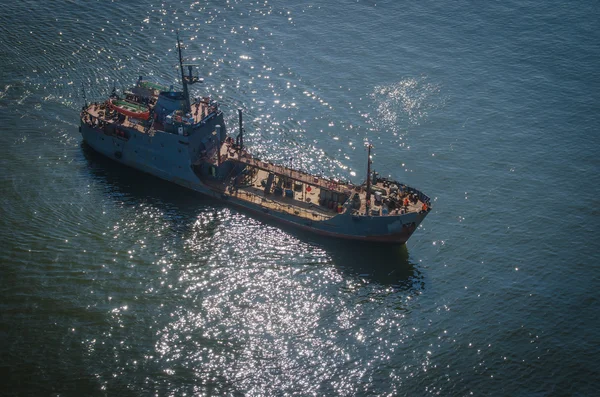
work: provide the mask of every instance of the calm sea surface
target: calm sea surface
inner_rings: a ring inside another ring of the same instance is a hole
[[[0,23],[0,360],[1,394],[45,396],[126,395],[297,395],[592,396],[600,386],[600,253],[600,7],[597,1],[332,1],[64,1],[1,1]],[[270,224],[195,193],[115,164],[83,145],[77,126],[83,86],[88,99],[101,100],[114,87],[127,87],[140,76],[179,88],[175,31],[180,31],[188,61],[198,64],[206,84],[193,86],[193,96],[211,94],[222,102],[229,128],[235,128],[237,107],[245,109],[249,147],[265,159],[288,161],[314,172],[361,182],[366,175],[365,139],[375,143],[374,169],[418,188],[434,198],[434,209],[406,246],[389,248],[327,240]]]

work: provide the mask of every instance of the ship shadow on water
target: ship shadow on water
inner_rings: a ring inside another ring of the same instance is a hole
[[[279,222],[267,217],[232,206],[178,185],[123,165],[98,153],[83,141],[81,147],[83,155],[89,166],[88,171],[92,177],[107,187],[110,195],[116,200],[128,202],[135,204],[139,202],[150,202],[161,207],[175,208],[182,220],[196,217],[198,208],[205,207],[225,207],[283,231],[295,238],[324,250],[330,257],[333,264],[347,276],[406,290],[423,289],[422,274],[410,259],[407,246],[345,240],[319,235]]]
[[[355,241],[350,241],[327,238],[319,241],[318,245],[322,247],[331,257],[333,264],[347,275],[385,286],[390,286],[404,290],[422,289],[423,285],[422,275],[414,263],[410,261],[407,245],[394,245]]]

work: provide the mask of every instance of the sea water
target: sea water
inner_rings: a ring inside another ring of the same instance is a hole
[[[599,385],[599,229],[600,22],[597,2],[338,1],[300,2],[268,1],[35,1],[3,2],[0,18],[0,160],[1,168],[0,225],[0,318],[2,393],[8,395],[503,395],[594,395]],[[340,242],[290,230],[105,159],[84,144],[78,131],[79,111],[85,100],[103,100],[115,86],[120,92],[141,77],[179,88],[176,33],[184,43],[186,62],[195,64],[207,83],[193,86],[192,96],[210,95],[221,102],[230,131],[235,132],[237,107],[244,109],[247,147],[262,158],[287,163],[317,174],[360,182],[366,177],[365,140],[374,144],[374,170],[422,190],[433,199],[433,210],[405,247],[390,247]]]

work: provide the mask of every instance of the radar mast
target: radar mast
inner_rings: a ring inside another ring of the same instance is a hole
[[[188,85],[191,85],[197,83],[202,83],[204,79],[192,75],[192,70],[194,65],[187,65],[189,73],[187,76],[185,74],[182,53],[181,46],[181,42],[179,37],[179,33],[177,33],[177,39],[179,59],[183,89],[183,91],[186,103],[185,106],[185,112],[191,112],[191,105],[189,95]]]

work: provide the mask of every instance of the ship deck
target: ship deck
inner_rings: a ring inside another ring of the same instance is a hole
[[[338,181],[330,179],[314,176],[303,171],[297,170],[257,159],[244,150],[235,150],[230,143],[225,142],[221,147],[220,153],[221,157],[220,161],[223,162],[227,160],[231,160],[272,173],[278,176],[286,177],[291,179],[311,186],[325,189],[339,193],[343,193],[349,195],[356,186]]]
[[[103,103],[99,104],[93,103],[88,106],[84,111],[82,117],[82,121],[90,125],[102,128],[104,124],[113,124],[115,125],[133,129],[141,133],[146,133],[147,129],[142,121],[127,116],[120,122],[117,112],[113,112]]]
[[[416,194],[404,193],[398,197],[402,204],[390,211],[385,212],[383,203],[376,203],[373,196],[371,205],[367,209],[366,189],[362,186],[358,186],[312,175],[308,173],[257,159],[244,150],[235,149],[231,143],[226,142],[221,146],[219,162],[232,161],[246,165],[250,168],[257,170],[251,184],[236,187],[230,194],[242,199],[276,211],[285,212],[308,219],[319,220],[325,220],[349,210],[354,214],[386,216],[421,211],[424,203],[423,198],[417,198]],[[285,195],[266,193],[261,182],[268,178],[269,174],[289,180],[302,183],[302,191],[296,191],[292,188],[293,196],[289,198]],[[337,204],[333,209],[319,204],[319,198],[322,190],[342,194],[351,199],[354,194],[358,194],[360,199],[360,207],[355,208],[344,206],[338,210]],[[383,183],[375,183],[372,188],[385,192],[387,197],[391,192],[388,186]],[[405,206],[403,198],[411,198]]]
[[[107,124],[133,129],[141,133],[147,133],[151,135],[157,130],[164,130],[165,126],[162,120],[156,120],[151,119],[145,120],[138,119],[123,115],[120,116],[117,112],[110,109],[105,102],[101,103],[91,103],[82,113],[82,121],[92,126],[102,127]],[[191,123],[195,124],[199,123],[211,114],[216,112],[216,107],[210,103],[210,98],[203,98],[191,104],[191,111],[190,115],[193,120]],[[181,116],[176,116],[175,122],[184,122]],[[142,105],[141,103],[131,102],[136,105]],[[150,104],[149,108],[150,110],[154,107]]]
[[[265,194],[264,189],[260,184],[254,184],[252,185],[239,187],[232,192],[227,194],[249,202],[260,205],[262,207],[275,211],[290,214],[315,221],[323,221],[331,218],[338,214],[329,209],[314,203],[314,197],[318,197],[318,193],[312,192],[303,201],[302,194],[295,193],[294,198],[283,195]],[[264,176],[266,177],[266,171]]]

